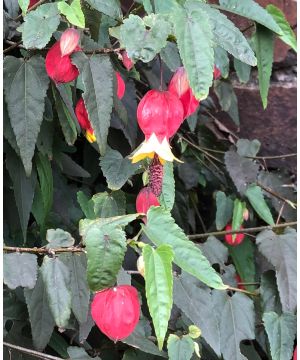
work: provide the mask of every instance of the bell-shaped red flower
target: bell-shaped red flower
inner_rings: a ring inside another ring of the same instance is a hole
[[[219,68],[215,65],[214,66],[214,71],[213,76],[215,80],[219,79],[221,76],[221,72]]]
[[[184,110],[184,118],[186,118],[195,112],[200,103],[193,94],[192,90],[189,85],[189,81],[188,80],[186,71],[183,67],[179,67],[173,76],[169,84],[168,90],[178,96],[182,103]]]
[[[91,305],[91,314],[93,319],[100,330],[107,336],[114,341],[122,340],[129,336],[134,330],[139,320],[140,312],[140,305],[137,291],[134,287],[127,285],[121,285],[101,291],[95,295]]]
[[[147,214],[147,212],[151,206],[160,206],[159,200],[158,199],[154,194],[150,188],[151,187],[146,187],[142,189],[141,189],[136,199],[136,210],[138,213],[142,213]],[[144,217],[143,220],[146,224],[146,217]]]
[[[131,69],[134,65],[133,61],[129,58],[127,53],[126,51],[122,51],[121,56],[122,58],[122,62],[124,66],[128,71],[131,70]]]
[[[165,161],[172,161],[176,159],[172,153],[169,143],[169,138],[175,134],[183,121],[183,116],[184,112],[182,104],[178,97],[169,91],[149,90],[139,103],[137,110],[137,115],[138,123],[145,136],[145,140],[131,157],[133,164],[147,157],[153,158],[155,153],[159,156],[161,163]]]
[[[95,142],[96,140],[95,134],[91,124],[89,120],[88,114],[85,106],[83,98],[80,98],[76,105],[75,109],[75,113],[79,123],[81,127],[85,132],[85,136],[87,140],[91,143]]]
[[[125,93],[125,83],[120,73],[119,72],[115,72],[117,80],[117,95],[119,99],[122,99]]]
[[[71,59],[69,55],[62,56],[60,46],[60,42],[58,41],[51,47],[47,54],[45,62],[46,70],[49,77],[57,83],[65,83],[70,82],[76,79],[79,74],[79,72],[76,66],[72,64]],[[73,52],[82,50],[77,46]]]
[[[60,39],[60,45],[61,55],[63,56],[72,54],[74,50],[75,50],[79,43],[80,37],[80,33],[76,30],[74,28],[70,28],[66,30],[65,30],[62,35]]]
[[[226,234],[225,236],[225,240],[228,245],[235,246],[240,245],[243,240],[245,236],[243,233],[238,233],[235,238],[234,240],[232,234]],[[225,228],[226,231],[230,231],[232,230],[232,226],[231,224],[227,224]],[[242,225],[240,228],[241,229],[243,229]]]

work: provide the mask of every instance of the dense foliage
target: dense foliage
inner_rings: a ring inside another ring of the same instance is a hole
[[[235,72],[240,82],[248,83],[252,67],[257,66],[262,103],[266,108],[273,60],[274,38],[278,37],[296,51],[295,36],[281,11],[271,4],[264,9],[252,0],[220,0],[218,5],[199,0],[144,0],[129,2],[114,0],[59,1],[5,0],[4,34],[7,44],[4,61],[4,286],[4,323],[5,359],[34,359],[30,349],[62,358],[115,360],[160,359],[182,360],[195,359],[254,360],[258,359],[291,360],[295,346],[296,326],[296,270],[295,189],[287,170],[268,168],[268,161],[259,156],[260,141],[240,138],[218,120],[218,111],[226,111],[235,125],[239,127],[238,102],[229,76]],[[248,38],[225,16],[232,12],[252,21],[252,35]],[[188,88],[182,94],[182,75]],[[70,27],[78,30],[65,32]],[[153,114],[159,114],[159,123]]]

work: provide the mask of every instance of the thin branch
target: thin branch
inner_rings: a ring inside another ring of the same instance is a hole
[[[239,282],[236,284],[240,285],[251,286],[258,286],[261,284],[258,282]]]
[[[259,294],[255,293],[245,290],[241,289],[229,286],[228,286],[227,290],[229,290],[243,293],[253,296],[259,296],[257,295]]]
[[[4,252],[15,252],[26,253],[41,254],[45,254],[52,255],[56,253],[74,253],[85,252],[85,249],[80,247],[59,248],[55,249],[41,248],[28,248],[16,247],[4,246],[3,249]]]
[[[49,360],[61,360],[63,359],[55,356],[48,355],[34,350],[33,350],[19,346],[5,342],[2,344],[10,349],[13,349],[23,353],[28,354],[32,356],[40,359]]]
[[[271,156],[259,156],[253,157],[247,156],[247,158],[255,159],[260,160],[264,160],[279,159],[283,159],[289,157],[296,157],[297,155],[297,153],[292,153],[288,154],[279,155]]]
[[[297,204],[293,202],[292,201],[285,198],[279,194],[275,192],[271,189],[258,182],[257,181],[257,185],[261,187],[262,189],[270,194],[275,197],[281,200],[289,205],[293,208],[296,209],[296,206]]]
[[[102,48],[93,50],[86,51],[82,51],[86,54],[104,54],[115,53],[119,53],[125,49],[123,48]]]
[[[22,48],[24,48],[22,44],[21,46],[21,41],[17,42],[9,41],[10,40],[5,40],[6,43],[10,45],[12,45],[2,51],[4,52],[3,53],[5,54],[9,52],[17,47]]]
[[[295,222],[289,222],[276,225],[272,226],[265,226],[250,228],[246,228],[238,230],[222,231],[213,232],[200,234],[190,235],[188,236],[191,240],[209,237],[210,236],[220,236],[229,234],[246,233],[257,233],[263,230],[270,230],[274,229],[283,228],[290,226],[294,226],[297,225],[297,221],[293,221]]]

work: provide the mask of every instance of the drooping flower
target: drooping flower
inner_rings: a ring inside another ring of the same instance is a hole
[[[245,236],[243,233],[237,233],[235,239],[233,239],[233,234],[226,234],[225,236],[225,240],[228,245],[235,246],[240,245],[243,240]],[[226,231],[230,231],[232,230],[232,226],[231,224],[227,224],[225,228]],[[243,229],[242,225],[240,228],[241,229]]]
[[[79,72],[77,68],[71,61],[70,55],[62,56],[60,45],[60,40],[51,47],[47,54],[45,62],[46,70],[49,77],[57,83],[67,83],[72,81],[76,79],[79,74]],[[73,52],[82,50],[77,46]]]
[[[127,285],[122,285],[106,289],[96,294],[91,305],[91,314],[93,319],[100,330],[107,336],[115,342],[126,338],[133,332],[139,320],[140,312],[140,305],[137,291],[133,286]]]
[[[151,206],[160,206],[159,200],[158,199],[151,190],[150,187],[146,187],[142,189],[141,189],[136,199],[136,211],[139,213],[147,214],[148,211]],[[145,216],[142,220],[146,223],[146,218]]]
[[[83,98],[80,98],[76,105],[75,109],[75,113],[79,123],[81,127],[85,132],[85,136],[87,140],[91,143],[95,142],[96,141],[96,137],[90,121],[89,120],[88,114],[85,106]]]
[[[186,118],[195,112],[198,107],[200,102],[196,99],[190,87],[186,71],[183,67],[179,67],[173,76],[169,84],[168,90],[178,96],[182,103],[184,110],[184,118]]]
[[[131,158],[133,163],[135,163],[145,158],[153,158],[155,154],[157,154],[161,163],[165,161],[172,161],[176,159],[172,153],[169,143],[169,139],[175,134],[183,121],[183,116],[184,112],[182,104],[178,97],[169,91],[149,90],[139,103],[137,110],[137,119],[140,127],[145,136],[145,140],[135,152]]]
[[[66,30],[65,30],[62,35],[60,39],[60,45],[61,55],[63,56],[72,54],[74,50],[75,50],[79,43],[80,37],[80,33],[76,30],[74,28],[70,28]]]
[[[134,65],[133,61],[129,58],[127,52],[125,51],[123,51],[121,52],[122,62],[124,66],[128,71],[131,70],[131,69]]]
[[[213,75],[215,80],[219,79],[221,76],[221,72],[219,68],[215,65],[214,66],[214,71]]]
[[[117,95],[119,99],[122,99],[125,93],[125,83],[120,73],[119,72],[115,72],[117,80]]]

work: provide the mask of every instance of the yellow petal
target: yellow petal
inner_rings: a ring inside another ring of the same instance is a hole
[[[91,143],[95,142],[96,141],[96,137],[94,133],[95,132],[92,132],[88,130],[87,130],[85,134],[86,139]]]

